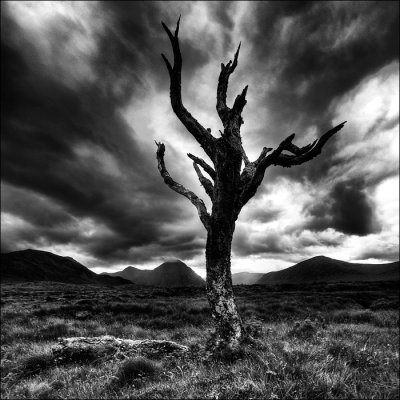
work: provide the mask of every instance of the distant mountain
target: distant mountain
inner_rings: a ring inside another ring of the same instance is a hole
[[[152,270],[143,270],[130,266],[129,266],[122,270],[123,271],[119,271],[112,273],[103,272],[99,275],[104,276],[120,277],[123,278],[140,285],[144,285],[148,284],[146,283],[150,278],[151,280]]]
[[[127,279],[136,284],[141,285],[169,287],[204,286],[206,282],[190,268],[180,260],[164,262],[163,264],[152,270],[143,270],[130,266],[121,271],[113,273],[102,273],[102,275],[118,276]]]
[[[256,284],[259,279],[265,274],[261,273],[257,273],[241,272],[243,273],[238,273],[232,274],[232,279],[233,285],[249,285]]]
[[[384,264],[367,264],[353,263],[337,260],[322,256],[319,256],[303,261],[291,267],[282,270],[264,274],[257,282],[257,284],[305,283],[318,282],[338,282],[361,281],[380,281],[399,280],[399,262],[388,263]]]
[[[29,250],[18,251],[1,254],[1,263],[0,274],[2,283],[11,282],[52,281],[58,282],[80,284],[100,284],[113,285],[130,284],[131,282],[119,277],[109,277],[96,274],[70,257],[65,257],[59,256],[50,252],[28,249]]]

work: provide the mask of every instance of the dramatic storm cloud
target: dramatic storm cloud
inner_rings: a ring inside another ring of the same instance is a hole
[[[249,83],[242,133],[243,143],[251,160],[257,158],[263,146],[276,147],[290,132],[296,132],[295,143],[301,146],[314,140],[334,125],[347,120],[345,128],[326,145],[321,156],[301,166],[289,169],[270,166],[261,187],[238,218],[233,245],[233,271],[268,272],[319,254],[346,260],[388,261],[398,259],[399,117],[398,2],[383,2],[35,2],[3,2],[1,10],[2,33],[1,234],[2,251],[36,248],[71,256],[98,272],[133,265],[152,269],[168,258],[180,258],[204,275],[205,232],[194,208],[186,199],[167,188],[157,170],[154,139],[166,143],[166,164],[173,178],[196,192],[211,207],[185,153],[207,156],[174,115],[169,102],[169,77],[160,54],[171,56],[170,43],[159,22],[163,21],[172,28],[181,14],[180,35],[183,60],[183,99],[188,110],[217,137],[222,126],[215,109],[216,87],[221,63],[230,60],[241,40],[240,62],[230,81],[228,103]]]

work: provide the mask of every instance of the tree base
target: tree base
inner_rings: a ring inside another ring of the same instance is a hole
[[[189,347],[171,341],[163,340],[138,340],[122,339],[111,336],[102,336],[100,337],[82,337],[60,338],[58,344],[51,349],[57,363],[76,362],[95,362],[116,359],[122,360],[134,356],[141,356],[155,359],[159,359],[169,357],[179,357],[189,353]]]
[[[206,351],[211,352],[218,352],[227,350],[230,351],[235,351],[240,349],[241,345],[246,339],[247,334],[243,331],[240,337],[238,338],[234,336],[230,335],[222,334],[217,330],[211,334],[206,343]]]

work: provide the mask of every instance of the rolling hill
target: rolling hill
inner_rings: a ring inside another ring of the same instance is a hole
[[[108,275],[116,277],[121,277],[127,279],[136,284],[141,285],[169,287],[204,286],[206,282],[190,268],[180,260],[164,262],[163,264],[152,270],[143,270],[130,266],[121,271],[113,273],[102,273],[102,275]]]
[[[291,267],[278,271],[266,273],[257,281],[257,284],[305,283],[318,282],[338,282],[361,281],[382,281],[399,280],[399,262],[383,264],[365,264],[353,263],[337,260],[322,256],[317,256],[299,263]]]
[[[242,273],[238,273],[232,274],[232,281],[233,285],[241,285],[241,284],[245,285],[249,285],[256,284],[259,279],[265,274],[261,273],[256,273],[240,272]]]
[[[70,257],[65,257],[59,256],[50,252],[28,249],[29,250],[18,251],[1,254],[1,265],[0,274],[2,283],[21,282],[44,281],[50,281],[79,284],[98,284],[113,285],[130,284],[131,282],[119,277],[111,277],[99,275],[91,271],[87,268]]]

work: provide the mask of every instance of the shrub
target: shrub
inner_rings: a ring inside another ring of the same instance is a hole
[[[48,368],[54,364],[54,357],[50,354],[43,353],[41,354],[37,354],[29,356],[22,360],[21,367],[20,371],[22,375],[28,376],[36,374]]]
[[[373,322],[375,326],[379,327],[383,327],[387,328],[392,327],[398,327],[399,325],[399,315],[398,311],[379,310],[381,311],[376,311],[374,315],[374,320]]]
[[[376,356],[376,354],[367,349],[362,349],[360,350],[354,350],[350,357],[348,357],[349,361],[348,364],[352,367],[357,369],[360,371],[364,371],[370,368],[376,371],[380,365],[379,361]]]
[[[331,343],[328,348],[328,353],[334,357],[336,358],[341,357],[350,358],[348,357],[353,357],[354,351],[349,345],[341,341],[336,341],[332,343]]]
[[[377,299],[371,304],[370,309],[375,311],[376,310],[397,310],[399,307],[399,300],[397,299]]]
[[[130,383],[143,378],[155,378],[159,375],[161,370],[161,366],[157,363],[153,361],[143,357],[137,357],[128,359],[123,362],[118,371],[117,376],[119,383],[123,384]]]
[[[375,353],[368,349],[358,349],[347,344],[343,342],[339,341],[331,344],[328,349],[329,354],[336,358],[340,357],[346,361],[346,364],[361,371],[364,371],[369,368],[375,368],[379,367],[379,362],[377,358]]]
[[[296,337],[302,339],[310,339],[316,335],[318,331],[318,327],[316,322],[312,322],[309,318],[305,320],[300,322],[298,321],[294,324],[293,328],[289,331],[288,336],[291,337]]]

